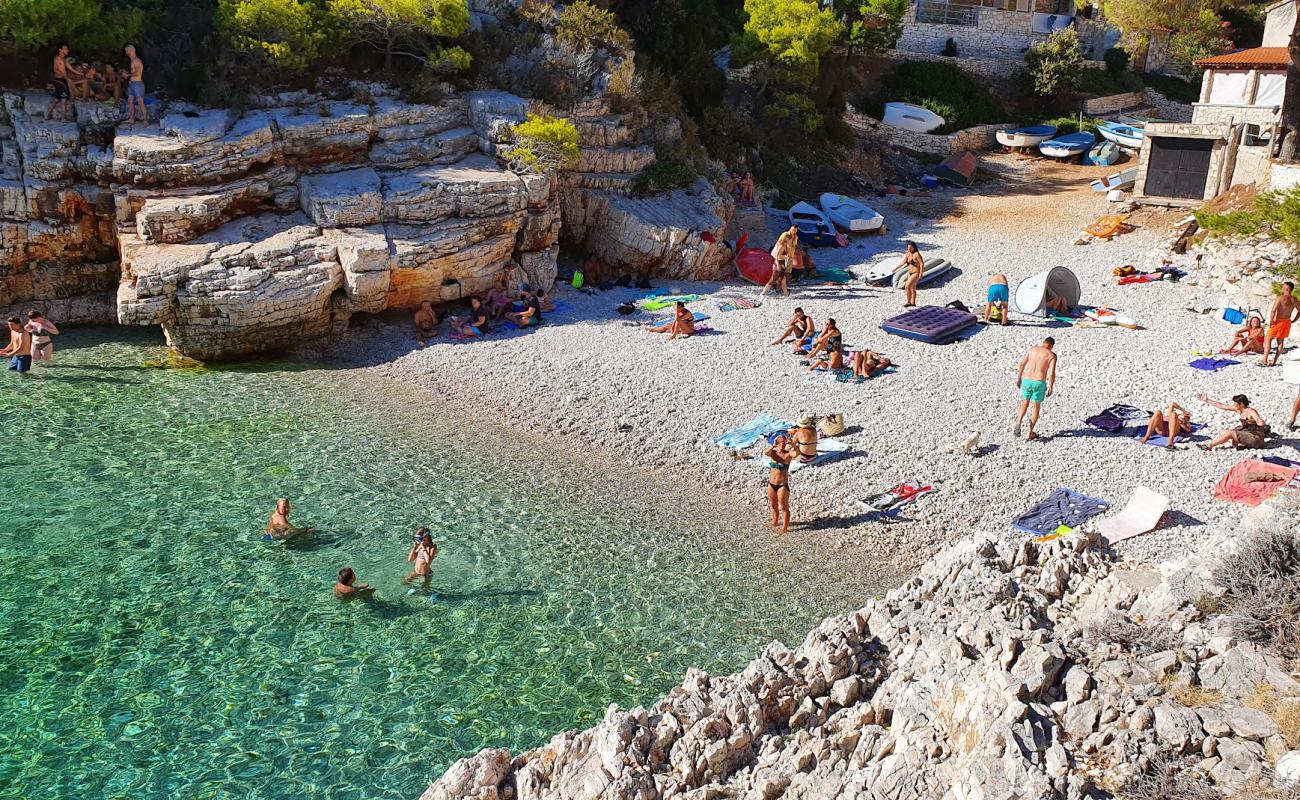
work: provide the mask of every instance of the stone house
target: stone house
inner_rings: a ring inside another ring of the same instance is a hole
[[[956,44],[958,55],[965,58],[1019,61],[1026,49],[1057,31],[1073,26],[1096,59],[1103,54],[1112,30],[1092,7],[1077,8],[1074,0],[912,0],[905,16],[903,33],[894,47],[898,52],[931,55],[943,53],[949,38]]]
[[[1237,184],[1271,185],[1286,81],[1287,47],[1295,17],[1294,0],[1285,0],[1268,9],[1263,46],[1230,52],[1195,62],[1204,71],[1199,102],[1194,104],[1191,123],[1155,123],[1147,125],[1134,192],[1138,201],[1171,205],[1196,205]]]

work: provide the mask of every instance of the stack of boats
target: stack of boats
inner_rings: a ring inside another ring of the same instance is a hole
[[[1142,147],[1145,124],[1151,120],[1139,117],[1121,116],[1113,120],[1098,120],[1096,128],[1103,141],[1098,142],[1094,133],[1083,131],[1057,136],[1058,129],[1051,125],[1035,125],[999,131],[995,135],[998,143],[1011,148],[1037,148],[1043,155],[1054,158],[1071,158],[1082,155],[1086,163],[1102,166],[1110,166],[1118,162],[1123,156],[1122,149],[1138,150]]]

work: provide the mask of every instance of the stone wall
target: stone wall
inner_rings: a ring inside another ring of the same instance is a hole
[[[520,264],[523,282],[548,289],[554,281],[561,228],[568,222],[571,240],[605,259],[611,270],[657,273],[677,277],[714,277],[728,256],[725,246],[699,239],[708,230],[722,242],[731,204],[705,184],[670,198],[626,198],[636,176],[655,156],[598,98],[570,111],[581,136],[577,170],[560,176],[515,175],[491,157],[526,111],[527,100],[500,91],[449,96],[438,105],[411,105],[382,95],[371,104],[332,101],[303,93],[281,94],[243,113],[174,104],[154,127],[114,131],[111,120],[87,124],[47,122],[48,95],[5,95],[0,134],[0,308],[38,304],[60,321],[161,325],[173,347],[201,360],[225,358],[285,345],[344,326],[354,313],[404,308],[481,293],[509,261]]]
[[[903,33],[895,44],[896,50],[919,54],[941,54],[949,37],[956,43],[959,56],[1019,61],[1024,50],[1036,41],[1047,37],[1032,32],[1032,15],[1024,12],[1005,11],[986,7],[977,9],[978,24],[973,26],[921,23],[916,21],[916,6],[914,2],[906,15]]]
[[[996,146],[995,131],[1013,127],[1011,123],[991,125],[982,125],[960,130],[950,134],[930,134],[913,132],[892,126],[870,118],[862,117],[864,126],[885,138],[892,144],[900,148],[921,153],[927,153],[945,156],[961,152],[986,150]]]
[[[1269,189],[1284,190],[1300,185],[1300,164],[1276,162],[1271,163],[1269,174]]]
[[[1236,105],[1215,105],[1198,103],[1193,106],[1192,122],[1199,124],[1251,123],[1266,128],[1278,123],[1279,113],[1272,107]]]
[[[923,61],[947,63],[958,67],[968,72],[992,81],[1006,80],[1013,77],[1023,65],[1021,58],[975,57],[948,57],[938,53],[920,52],[909,50],[895,49],[887,51],[886,55],[892,60],[903,62],[914,61]]]
[[[1135,108],[1146,104],[1146,96],[1143,90],[1087,99],[1081,103],[1081,110],[1086,114],[1098,115],[1112,113],[1126,109]]]
[[[1193,107],[1189,104],[1171,100],[1157,90],[1148,87],[1145,91],[1145,102],[1150,107],[1152,115],[1158,118],[1173,122],[1188,123],[1192,121],[1193,115]]]

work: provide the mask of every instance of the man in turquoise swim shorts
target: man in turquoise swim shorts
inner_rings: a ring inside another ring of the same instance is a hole
[[[1002,274],[995,274],[990,280],[990,284],[987,291],[986,306],[984,316],[984,321],[987,325],[995,309],[997,310],[1001,325],[1005,326],[1009,324],[1009,284],[1006,276]]]
[[[1014,430],[1017,437],[1021,434],[1022,424],[1027,410],[1032,406],[1032,412],[1030,416],[1027,440],[1036,440],[1035,428],[1039,418],[1041,402],[1052,395],[1056,376],[1057,357],[1053,350],[1055,342],[1052,337],[1047,337],[1041,344],[1031,349],[1020,362],[1017,378],[1017,386],[1020,390],[1021,400]]]

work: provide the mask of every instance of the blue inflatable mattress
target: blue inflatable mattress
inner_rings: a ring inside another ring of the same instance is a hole
[[[946,307],[924,306],[907,311],[900,315],[887,320],[882,324],[882,328],[888,333],[929,343],[943,344],[958,338],[963,332],[977,323],[977,318],[968,312]]]

